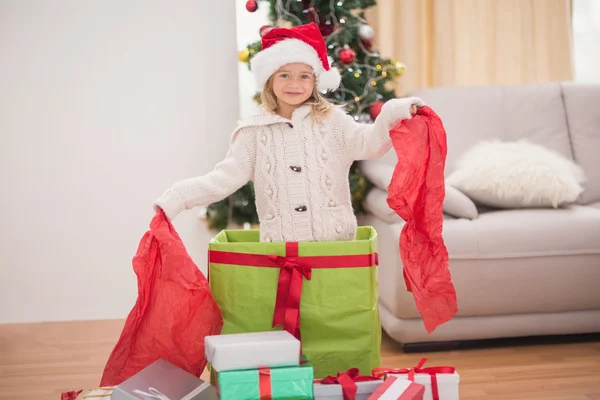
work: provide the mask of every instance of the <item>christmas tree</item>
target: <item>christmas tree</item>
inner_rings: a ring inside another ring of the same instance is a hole
[[[288,27],[314,23],[318,25],[327,45],[331,65],[338,68],[342,77],[341,85],[336,91],[323,94],[332,103],[345,105],[347,111],[358,122],[371,123],[378,115],[384,102],[397,96],[392,86],[394,80],[404,74],[406,68],[402,63],[381,57],[377,51],[374,41],[374,32],[365,19],[365,10],[375,5],[376,0],[248,0],[245,7],[250,12],[254,12],[260,7],[269,7],[270,24],[263,26],[260,30],[261,37],[274,27]],[[258,224],[258,216],[255,209],[253,184],[250,182],[227,198],[209,206],[206,215],[209,228],[219,230],[231,225]],[[364,212],[362,205],[364,198],[373,185],[360,172],[357,162],[350,169],[349,180],[354,211],[357,216]],[[250,44],[238,54],[240,61],[248,64],[254,55],[261,51],[261,44],[260,40]],[[260,104],[260,91],[254,95],[254,100]]]

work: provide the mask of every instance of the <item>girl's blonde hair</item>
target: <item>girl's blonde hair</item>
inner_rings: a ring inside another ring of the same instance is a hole
[[[312,94],[302,105],[308,105],[312,107],[313,116],[316,121],[321,121],[329,114],[330,110],[334,108],[334,104],[325,99],[318,91],[316,81],[315,83]],[[277,97],[276,96],[273,89],[273,77],[272,75],[266,83],[261,95],[261,102],[264,108],[265,108],[272,113],[277,113],[278,109]]]

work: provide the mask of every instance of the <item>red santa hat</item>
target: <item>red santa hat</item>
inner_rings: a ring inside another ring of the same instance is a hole
[[[261,90],[272,74],[285,64],[299,62],[304,63],[312,67],[317,83],[317,90],[322,91],[332,91],[339,87],[341,80],[340,72],[329,64],[325,42],[318,27],[314,22],[309,24],[288,28],[276,28],[272,29],[262,37],[262,50],[251,59],[251,69],[255,77],[258,88]]]

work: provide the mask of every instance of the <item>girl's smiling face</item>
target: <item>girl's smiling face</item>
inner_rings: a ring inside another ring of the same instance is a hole
[[[315,86],[315,79],[312,68],[308,65],[303,63],[291,63],[283,66],[273,74],[273,90],[280,105],[291,107],[298,107],[311,97]]]

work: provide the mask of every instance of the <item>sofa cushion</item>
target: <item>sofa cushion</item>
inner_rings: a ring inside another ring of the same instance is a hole
[[[474,316],[600,309],[600,292],[597,287],[600,277],[600,209],[577,205],[562,209],[516,210],[496,211],[482,214],[475,220],[456,219],[444,221],[443,236],[449,253],[451,275],[457,291],[459,311],[458,316]],[[398,223],[390,225],[371,220],[371,224],[378,230],[380,239],[380,301],[398,318],[420,318],[411,293],[407,292],[403,278],[397,242],[404,223]]]
[[[458,306],[458,317],[528,314],[540,312],[547,313],[582,310],[600,310],[600,292],[597,288],[600,277],[600,254],[575,254],[573,255],[555,255],[528,257],[468,259],[451,257],[450,264],[451,275],[457,292]],[[398,249],[398,236],[403,224],[388,224],[370,215],[364,222],[377,230],[379,243],[379,295],[381,305],[387,308],[395,316],[402,319],[420,319],[420,314],[416,308],[412,293],[408,292],[403,278],[402,265]],[[474,222],[466,220],[452,220],[444,222],[450,225],[459,224],[468,225]],[[445,241],[449,248],[455,247],[454,241],[445,234]]]
[[[595,201],[600,201],[600,169],[598,165],[597,156],[600,152],[600,97],[600,84],[564,83],[563,88],[564,101],[573,151],[573,156],[576,162],[583,167],[588,179],[584,185],[585,190],[578,202],[583,205]]]
[[[367,161],[360,161],[359,166],[361,174],[365,176],[374,186],[382,190],[387,191],[389,186],[395,169],[395,165],[384,163],[379,160],[369,160]]]
[[[387,205],[387,192],[395,167],[391,165],[382,163],[377,161],[361,163],[361,173],[367,177],[375,187],[370,191],[365,200],[365,208],[376,215],[380,218],[391,223],[401,221],[400,217]],[[444,213],[455,218],[462,218],[473,219],[478,217],[478,211],[476,205],[470,198],[456,188],[446,185],[443,206]]]
[[[572,155],[560,83],[555,83],[540,84],[429,88],[412,92],[411,96],[418,96],[439,115],[443,122],[447,135],[448,151],[446,173],[451,173],[459,156],[468,148],[481,140],[498,139],[510,141],[526,138],[535,143],[543,144],[552,150],[572,159]],[[397,158],[394,151],[390,151],[384,156],[384,161],[392,165],[396,164]]]
[[[459,191],[449,186],[445,186],[447,190],[443,205],[444,217],[446,219],[461,218],[474,219],[478,217],[478,212],[474,203],[467,197]],[[368,194],[365,199],[364,204],[365,211],[369,212],[384,221],[391,224],[404,221],[394,210],[390,208],[387,202],[387,192],[375,187]]]
[[[364,205],[365,210],[379,219],[389,224],[401,223],[404,224],[404,222],[398,214],[387,205],[387,192],[377,188],[373,188],[367,196]],[[455,218],[451,215],[444,213],[444,219],[453,219]]]
[[[472,199],[459,190],[449,185],[445,185],[445,195],[443,205],[443,212],[457,218],[476,219],[478,216],[478,210]]]
[[[391,209],[387,203],[387,192],[379,188],[375,187],[370,190],[366,197],[363,205],[365,210],[366,211],[374,215],[378,218],[390,224],[398,223],[403,221],[399,215],[392,209]]]
[[[584,254],[600,254],[600,209],[578,205],[571,205],[558,209],[521,209],[503,210],[481,213],[477,219],[472,221],[458,220],[445,221],[443,232],[444,239],[448,248],[450,259],[498,259],[516,257],[527,257]]]

